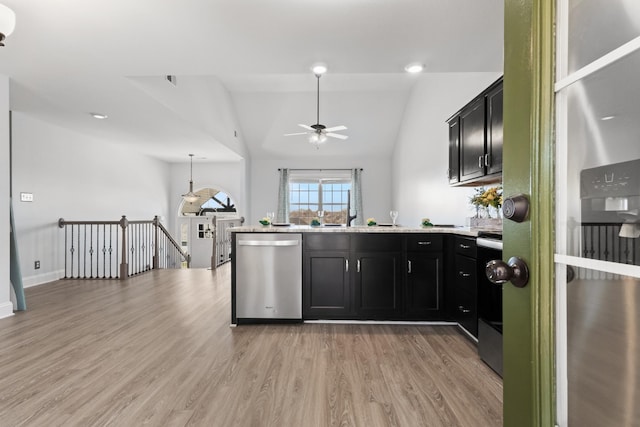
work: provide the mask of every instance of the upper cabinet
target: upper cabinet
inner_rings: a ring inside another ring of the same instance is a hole
[[[448,176],[450,184],[475,186],[485,183],[497,182],[501,181],[502,165],[503,123],[503,103],[502,78],[500,78],[447,121],[449,128],[449,163]]]

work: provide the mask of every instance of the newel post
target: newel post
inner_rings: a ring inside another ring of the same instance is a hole
[[[159,269],[159,217],[156,215],[153,220],[154,230],[154,246],[153,265],[152,269]]]
[[[126,229],[128,225],[128,221],[125,215],[123,215],[120,221],[120,225],[122,229],[122,247],[120,269],[120,279],[123,280],[128,278],[128,266],[127,259],[128,253],[127,248]]]

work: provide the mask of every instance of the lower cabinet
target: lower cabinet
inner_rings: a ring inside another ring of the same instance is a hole
[[[349,252],[331,251],[306,252],[303,256],[303,315],[305,319],[342,319],[350,317],[352,313],[352,302],[349,274]]]
[[[455,237],[454,244],[455,259],[452,277],[452,281],[449,285],[453,287],[452,297],[453,297],[451,312],[455,321],[456,321],[473,336],[477,338],[478,332],[477,291],[477,269],[476,252],[477,254],[475,239],[462,237]]]
[[[354,257],[356,264],[356,268],[353,274],[355,291],[355,310],[360,319],[375,319],[379,320],[396,319],[401,316],[402,304],[401,306],[402,295],[401,290],[402,276],[400,268],[402,256],[401,252],[355,252]]]
[[[315,319],[344,319],[353,318],[354,311],[353,300],[353,290],[350,277],[350,236],[345,233],[305,233],[303,243],[303,318],[308,320]]]
[[[367,233],[305,233],[303,240],[303,319],[420,320],[455,320],[472,335],[477,336],[477,295],[475,247],[475,239],[471,238],[430,233],[419,234]]]
[[[405,309],[406,317],[413,320],[443,320],[445,316],[443,305],[444,300],[443,265],[444,261],[443,250],[444,239],[442,235],[432,234],[412,235],[407,236],[406,278],[405,283]]]

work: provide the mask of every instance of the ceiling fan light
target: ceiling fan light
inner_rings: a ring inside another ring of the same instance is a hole
[[[5,46],[2,42],[5,38],[12,34],[15,28],[16,17],[14,11],[8,7],[0,3],[0,46]]]
[[[322,63],[317,63],[313,65],[311,69],[315,75],[321,75],[327,72],[328,70],[328,68],[326,64]]]
[[[326,134],[320,133],[313,133],[309,138],[309,142],[317,145],[326,142],[327,138]]]
[[[425,66],[421,63],[415,62],[413,63],[407,64],[404,68],[406,72],[413,74],[419,73],[423,71]]]

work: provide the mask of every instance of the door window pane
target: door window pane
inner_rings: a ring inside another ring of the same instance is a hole
[[[640,370],[637,364],[637,345],[640,341],[640,328],[637,323],[640,310],[640,279],[581,268],[573,268],[575,279],[566,284],[567,306],[568,426],[616,426],[635,425],[640,419],[640,409],[637,392],[640,388]]]
[[[569,28],[568,47],[569,51],[568,60],[569,72],[575,71],[635,38],[640,36],[640,2],[636,0],[569,0]]]
[[[631,264],[640,265],[640,79],[637,72],[640,68],[640,51],[637,51],[564,89],[567,109],[566,117],[567,135],[567,199],[566,203],[567,255]]]

